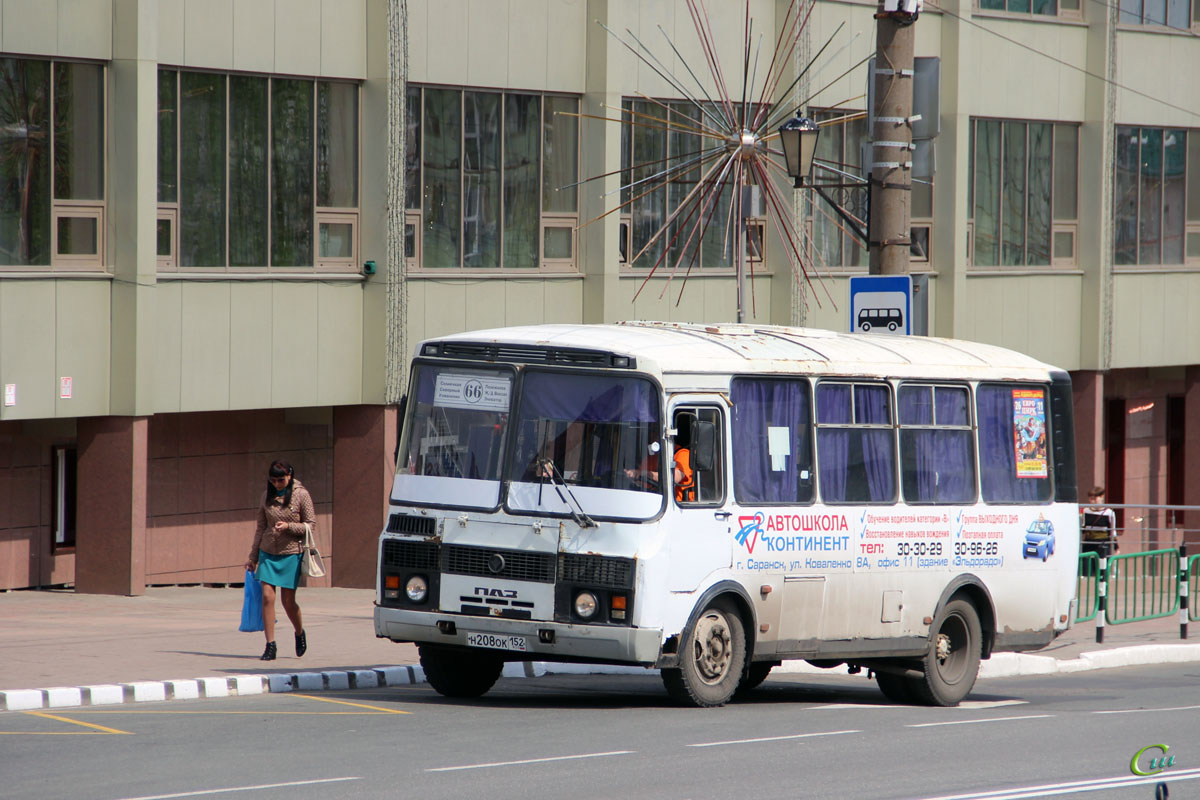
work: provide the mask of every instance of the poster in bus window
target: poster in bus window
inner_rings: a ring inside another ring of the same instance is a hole
[[[1045,395],[1043,389],[1013,389],[1013,403],[1014,435],[1016,478],[1048,478],[1048,462],[1045,407]]]

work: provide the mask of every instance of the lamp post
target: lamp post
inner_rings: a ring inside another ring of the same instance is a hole
[[[810,174],[819,133],[818,125],[810,118],[796,116],[783,123],[778,130],[786,164],[787,174],[793,177],[795,189],[802,188],[803,182]]]

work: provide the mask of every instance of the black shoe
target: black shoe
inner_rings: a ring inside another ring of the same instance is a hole
[[[295,648],[296,656],[300,657],[304,655],[307,649],[306,632],[303,630],[296,634],[295,635]]]
[[[271,641],[266,644],[265,649],[260,659],[266,661],[275,660],[277,656],[277,647],[276,642]]]

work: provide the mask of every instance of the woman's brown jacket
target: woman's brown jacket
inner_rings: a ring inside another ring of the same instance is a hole
[[[264,492],[257,514],[257,524],[249,559],[254,563],[258,562],[260,550],[273,555],[301,554],[305,535],[304,522],[312,525],[315,537],[315,512],[311,495],[298,479],[293,478],[291,501],[287,507],[282,505],[282,497],[270,497]],[[285,531],[275,531],[275,523],[282,520],[289,524]]]

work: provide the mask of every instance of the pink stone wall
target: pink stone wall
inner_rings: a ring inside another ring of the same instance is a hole
[[[317,540],[329,572],[337,559],[331,539],[332,507],[333,432],[331,424],[289,424],[282,409],[255,411],[157,415],[151,419],[150,471],[146,555],[146,579],[148,584],[241,582],[244,578],[243,566],[253,541],[256,511],[266,484],[265,476],[271,462],[279,457],[293,464],[297,477],[312,493],[317,515]],[[314,586],[330,584],[328,577],[308,583]]]

